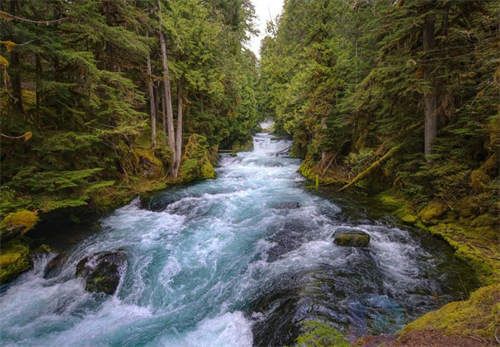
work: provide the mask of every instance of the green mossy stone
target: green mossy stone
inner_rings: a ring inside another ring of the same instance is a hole
[[[412,214],[406,214],[401,217],[401,219],[402,221],[409,224],[415,224],[417,221],[417,216],[416,216]]]
[[[370,241],[370,237],[367,233],[360,231],[346,231],[344,232],[337,232],[334,237],[334,241],[336,245],[347,247],[367,247]]]
[[[0,257],[0,284],[5,283],[13,279],[22,273],[30,269],[32,265],[30,255],[30,251],[29,246],[18,240],[14,240],[2,246]]]
[[[402,336],[414,331],[439,331],[446,335],[469,336],[477,337],[479,341],[484,340],[495,343],[496,323],[500,306],[500,285],[499,283],[484,287],[474,291],[468,300],[452,302],[435,311],[430,312],[417,319],[406,326],[401,332]]]
[[[316,321],[307,321],[302,324],[303,333],[296,338],[296,346],[305,347],[328,347],[332,346],[337,347],[349,347],[350,345],[348,341],[344,337],[338,330],[322,322]]]
[[[440,217],[448,210],[448,206],[444,203],[440,201],[435,200],[430,202],[419,212],[419,216],[421,220],[425,223],[429,224],[433,222],[435,220]]]

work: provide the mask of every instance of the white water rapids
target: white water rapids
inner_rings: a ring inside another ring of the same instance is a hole
[[[43,269],[50,256],[40,257],[35,261],[34,268],[0,290],[0,344],[4,346],[239,346],[292,344],[302,320],[314,318],[330,322],[346,333],[356,337],[362,334],[395,331],[411,318],[452,298],[448,277],[437,269],[447,261],[440,250],[429,251],[408,231],[366,219],[355,223],[348,222],[339,206],[305,189],[303,180],[297,172],[299,161],[285,155],[290,142],[261,132],[254,137],[254,151],[241,153],[235,157],[223,156],[219,164],[217,179],[171,189],[157,195],[145,206],[137,200],[101,220],[102,230],[71,249],[61,273],[53,278],[43,279]],[[128,265],[114,296],[85,292],[83,280],[74,276],[76,263],[84,257],[97,252],[118,249],[126,251]],[[358,227],[371,235],[371,245],[366,249],[338,247],[331,240],[337,229]]]

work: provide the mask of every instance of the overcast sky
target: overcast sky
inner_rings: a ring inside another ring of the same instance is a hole
[[[270,19],[274,19],[281,12],[283,4],[283,0],[251,0],[255,7],[255,12],[256,16],[255,25],[259,32],[258,36],[253,36],[247,44],[247,45],[255,54],[259,58],[260,41],[265,35],[266,24]]]

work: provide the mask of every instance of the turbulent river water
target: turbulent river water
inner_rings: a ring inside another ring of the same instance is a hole
[[[54,278],[43,279],[43,268],[52,255],[38,257],[34,262],[34,269],[0,288],[0,345],[9,346],[212,346],[290,345],[298,334],[301,320],[320,319],[334,325],[351,338],[362,335],[394,332],[410,319],[464,294],[461,279],[465,270],[452,256],[447,246],[436,240],[426,241],[415,233],[367,217],[353,218],[347,216],[342,205],[308,190],[297,172],[299,161],[288,156],[289,141],[276,138],[266,132],[254,136],[254,150],[220,158],[217,179],[165,191],[142,203],[137,200],[100,220],[100,230],[66,251],[69,255],[61,273]],[[117,249],[125,250],[128,264],[115,296],[85,292],[83,280],[74,277],[76,265],[80,259],[96,252]],[[336,246],[331,239],[337,229],[360,228],[371,236],[370,247],[362,249]]]

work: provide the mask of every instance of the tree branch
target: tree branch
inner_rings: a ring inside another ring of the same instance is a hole
[[[10,14],[10,13],[3,11],[0,10],[0,19],[2,19],[8,21],[15,20],[29,23],[38,24],[42,24],[49,25],[58,23],[68,19],[68,17],[63,17],[58,19],[50,20],[34,20]]]

